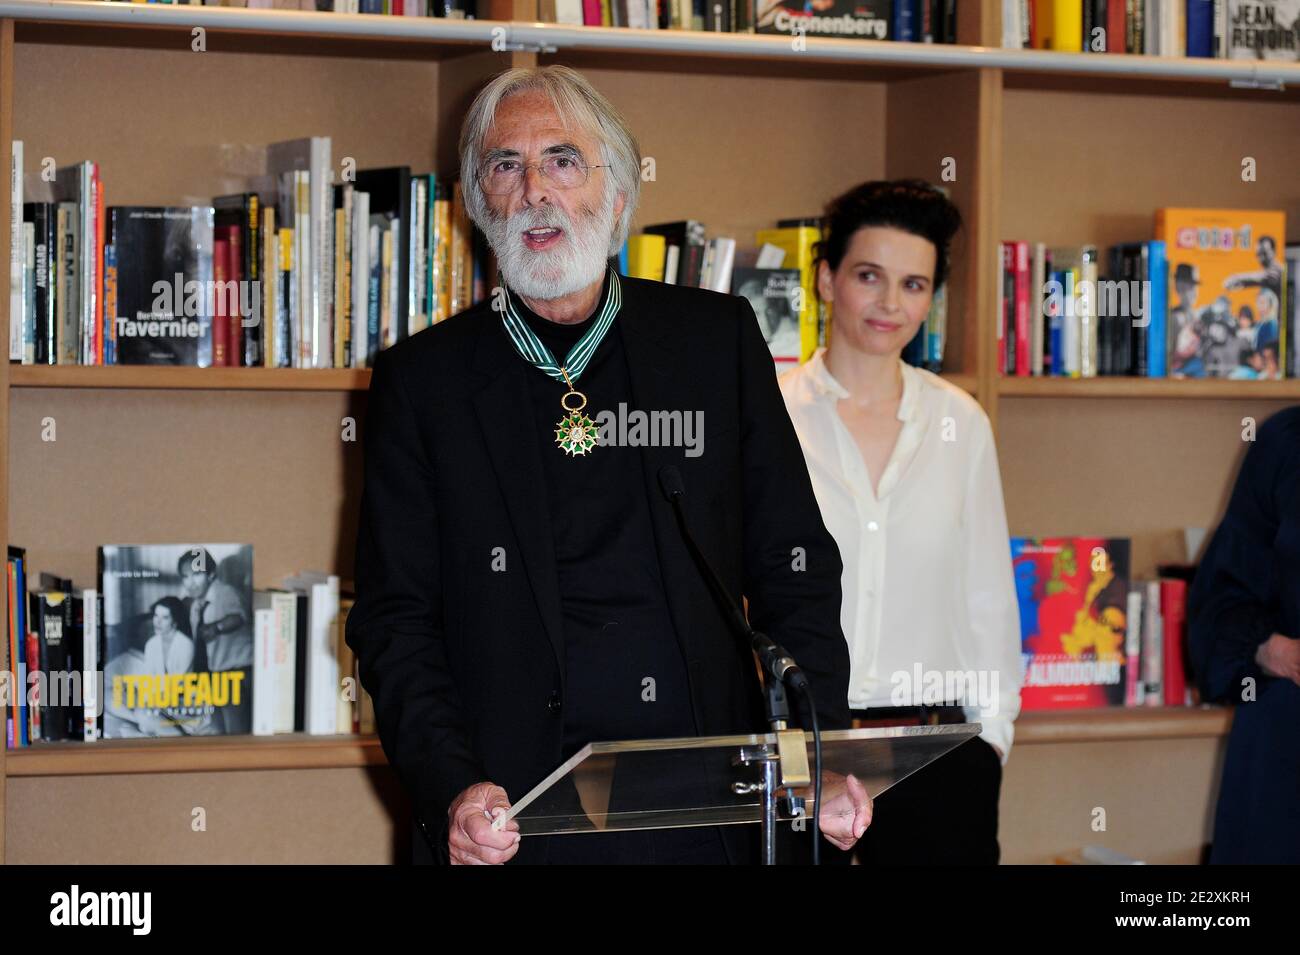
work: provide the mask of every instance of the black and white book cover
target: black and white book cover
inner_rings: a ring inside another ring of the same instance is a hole
[[[211,206],[175,207],[109,206],[109,240],[115,247],[117,259],[117,313],[113,318],[117,363],[133,365],[182,365],[206,367],[212,363],[212,317],[216,291],[213,286],[213,244],[214,210]]]
[[[802,293],[800,270],[794,269],[735,268],[732,278],[732,293],[748,299],[755,313],[761,330],[779,370],[797,365],[801,356],[801,333],[799,323],[799,297]]]
[[[1227,0],[1227,45],[1229,58],[1237,59],[1297,61],[1300,57],[1300,0]]]
[[[99,551],[103,680],[103,738],[241,734],[251,732],[253,681],[252,545],[240,544],[157,544],[153,545],[105,545]]]

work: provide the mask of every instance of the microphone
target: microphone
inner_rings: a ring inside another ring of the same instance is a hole
[[[658,480],[664,496],[673,507],[677,522],[686,544],[717,604],[722,609],[733,632],[749,645],[757,656],[764,671],[773,680],[766,687],[767,717],[774,729],[783,729],[789,714],[783,687],[788,686],[802,696],[807,706],[814,746],[814,768],[813,772],[814,806],[822,805],[822,742],[815,701],[808,678],[786,650],[766,636],[752,628],[690,533],[682,507],[686,489],[681,474],[676,466],[665,466],[658,471]],[[770,762],[765,770],[764,831],[764,856],[767,863],[775,863],[775,808],[776,770]],[[820,811],[812,812],[812,857],[814,866],[820,864]],[[790,794],[791,812],[804,811],[804,801]]]
[[[679,469],[670,465],[659,469],[658,474],[660,488],[666,499],[673,507],[677,522],[687,546],[716,602],[723,611],[733,632],[753,649],[765,671],[774,679],[800,691],[809,691],[807,677],[788,652],[765,635],[752,628],[691,534],[682,509],[685,493],[684,483]]]

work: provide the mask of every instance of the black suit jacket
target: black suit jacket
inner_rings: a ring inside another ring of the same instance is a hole
[[[365,472],[356,557],[356,601],[347,619],[347,642],[357,655],[362,685],[372,694],[383,750],[413,798],[414,813],[431,846],[445,855],[447,808],[456,795],[475,782],[493,781],[518,800],[560,763],[564,688],[561,603],[540,456],[563,453],[533,423],[526,376],[541,374],[516,354],[489,299],[377,355],[365,427]],[[811,677],[823,728],[847,727],[848,652],[840,624],[842,565],[837,547],[822,521],[804,460],[752,309],[744,299],[692,288],[622,278],[624,297],[618,317],[636,408],[703,412],[703,454],[686,458],[681,447],[643,447],[643,477],[674,634],[689,668],[692,710],[702,735],[765,731],[761,694],[751,653],[731,634],[692,561],[657,479],[660,468],[676,465],[686,485],[685,512],[693,533],[733,595],[746,595],[751,623],[787,648]],[[751,826],[725,828],[729,851],[736,858]],[[533,862],[542,840],[524,838],[517,860]],[[496,555],[505,555],[506,572],[492,570]]]

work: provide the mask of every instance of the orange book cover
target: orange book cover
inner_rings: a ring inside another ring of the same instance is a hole
[[[1168,265],[1168,320],[1169,372],[1176,378],[1278,379],[1283,377],[1281,356],[1285,355],[1286,280],[1284,251],[1286,242],[1285,215],[1282,211],[1166,208],[1156,212],[1155,239],[1166,242]]]

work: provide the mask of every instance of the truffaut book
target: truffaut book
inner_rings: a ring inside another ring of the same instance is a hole
[[[215,299],[213,284],[213,236],[214,210],[210,206],[182,207],[145,207],[117,206],[109,208],[110,239],[117,257],[117,310],[111,318],[118,364],[188,365],[205,367],[212,364],[211,318]]]
[[[1011,538],[1011,551],[1020,613],[1024,678],[1021,694],[1023,710],[1123,705],[1125,686],[1125,647],[1130,565],[1130,540],[1084,537],[1028,538]]]
[[[118,738],[249,733],[251,729],[253,682],[252,546],[239,544],[168,544],[160,545],[108,545],[99,549],[99,593],[102,599],[103,737]]]

